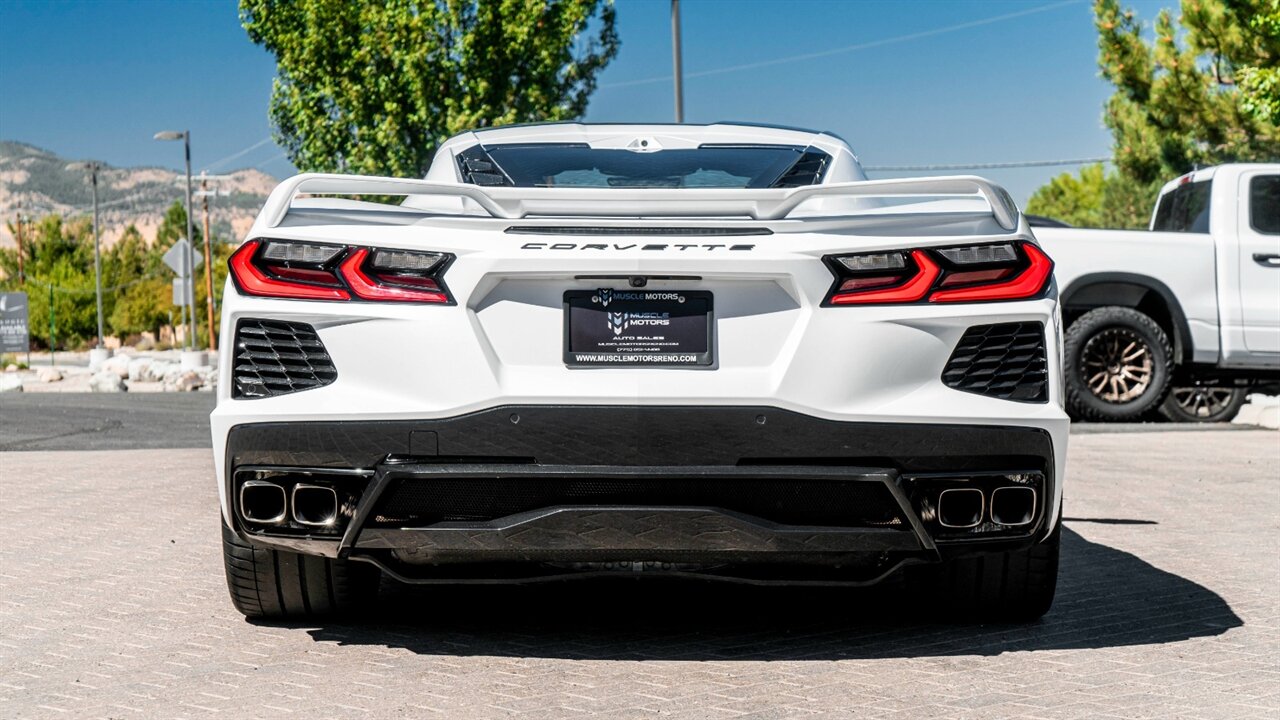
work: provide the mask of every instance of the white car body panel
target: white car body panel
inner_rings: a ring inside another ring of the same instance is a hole
[[[835,421],[1017,427],[1043,431],[1052,439],[1053,482],[1045,534],[1056,524],[1061,501],[1069,421],[1062,408],[1061,331],[1055,289],[1029,301],[821,307],[835,279],[822,257],[834,254],[1036,240],[1005,191],[977,177],[867,182],[849,146],[827,134],[738,126],[560,126],[470,132],[443,144],[425,181],[304,175],[285,181],[270,197],[247,239],[266,238],[451,253],[456,256],[444,277],[456,305],[297,301],[243,295],[229,279],[224,296],[218,404],[211,417],[218,478],[227,477],[227,436],[233,427],[251,423],[437,419],[508,405],[768,406]],[[821,147],[836,159],[826,184],[783,190],[483,188],[459,184],[453,155],[479,138],[487,142],[580,141],[595,147],[625,147],[640,136],[666,147],[694,147],[704,142],[791,143]],[[616,286],[598,276],[654,276],[646,290],[704,290],[714,293],[714,366],[694,368],[569,368],[563,360],[564,292]],[[1049,369],[1048,402],[1014,402],[952,389],[941,382],[942,371],[962,334],[973,325],[1023,321],[1043,322]],[[340,374],[332,385],[277,397],[248,399],[233,397],[233,339],[241,318],[284,319],[314,325]],[[507,227],[718,226],[745,224],[774,230],[772,235],[656,239],[663,249],[645,249],[645,239],[585,234],[555,236],[508,233]],[[335,198],[296,198],[306,193],[409,194],[402,208]],[[224,518],[234,515],[224,482],[218,482]]]

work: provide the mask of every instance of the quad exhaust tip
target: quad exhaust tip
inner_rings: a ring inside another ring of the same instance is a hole
[[[985,508],[985,500],[983,492],[976,488],[951,488],[944,490],[939,494],[937,504],[937,516],[939,524],[947,528],[964,529],[976,527],[982,522]]]
[[[247,480],[240,488],[240,509],[242,517],[251,522],[265,524],[278,524],[286,520],[286,494],[284,488],[272,482],[257,480]]]
[[[1009,527],[1015,527],[1028,525],[1034,520],[1036,509],[1036,492],[1034,488],[1017,486],[998,487],[992,492],[991,501],[991,521],[997,524]]]
[[[334,489],[323,486],[300,483],[293,487],[291,502],[293,520],[301,525],[315,527],[330,527],[336,523],[338,516],[338,498]]]

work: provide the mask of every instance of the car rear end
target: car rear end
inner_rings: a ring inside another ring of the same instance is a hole
[[[212,419],[233,599],[249,615],[289,615],[347,606],[315,585],[368,583],[373,568],[405,582],[532,581],[617,573],[687,575],[744,582],[872,584],[902,572],[923,593],[945,589],[960,568],[973,597],[955,597],[954,606],[1009,617],[1038,617],[1052,600],[1067,421],[1062,411],[1059,335],[1052,267],[1003,191],[977,179],[853,183],[788,190],[699,191],[529,190],[304,175],[281,185],[235,258],[224,302],[220,398]],[[455,214],[339,201],[295,201],[305,192],[466,198],[486,211]]]

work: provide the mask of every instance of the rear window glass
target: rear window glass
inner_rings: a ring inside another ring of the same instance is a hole
[[[1199,233],[1208,233],[1210,216],[1210,194],[1211,182],[1207,180],[1183,184],[1161,197],[1156,212],[1152,229],[1157,231]]]
[[[1249,202],[1250,225],[1255,231],[1265,234],[1280,234],[1280,175],[1258,176],[1251,179],[1250,186]]]
[[[586,145],[538,143],[475,146],[458,155],[458,164],[464,182],[480,185],[530,187],[647,188],[767,188],[809,185],[819,183],[830,159],[825,153],[801,146],[769,145],[704,145],[697,148],[639,152],[623,149],[594,149]]]

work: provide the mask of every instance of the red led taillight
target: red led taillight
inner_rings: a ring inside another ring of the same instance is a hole
[[[341,301],[354,300],[448,304],[452,301],[440,277],[452,256],[440,253],[341,246],[274,240],[250,240],[233,254],[229,262],[232,278],[240,292],[247,295],[292,299]]]
[[[370,263],[370,251],[364,247],[353,251],[341,264],[339,272],[348,285],[359,298],[372,301],[443,303],[448,302],[448,296],[440,290],[434,279],[426,276],[407,274],[403,272],[381,272]]]
[[[825,304],[829,305],[975,302],[1024,299],[1037,296],[1045,292],[1054,264],[1035,244],[1023,242],[1008,242],[995,244],[836,256],[827,256],[826,261],[838,278]]]
[[[1043,291],[1052,272],[1053,262],[1035,245],[1024,243],[1020,246],[1027,259],[1021,271],[1007,280],[994,282],[984,281],[960,289],[942,289],[935,292],[930,296],[930,302],[974,302],[978,301],[1023,299],[1035,296]],[[960,272],[954,274],[961,275],[966,273]]]
[[[915,269],[909,273],[905,271],[898,275],[878,275],[872,274],[852,277],[843,281],[830,300],[831,304],[908,303],[922,300],[942,272],[938,265],[923,250],[915,250],[909,253]],[[892,284],[888,287],[879,287],[879,283]],[[872,269],[871,273],[880,272]]]
[[[257,259],[262,249],[262,241],[252,240],[244,244],[230,257],[229,262],[232,277],[240,292],[248,295],[294,299],[321,300],[349,300],[351,296],[347,290],[335,286],[337,282],[321,284],[309,281],[285,278],[271,272],[270,265],[260,264]]]

